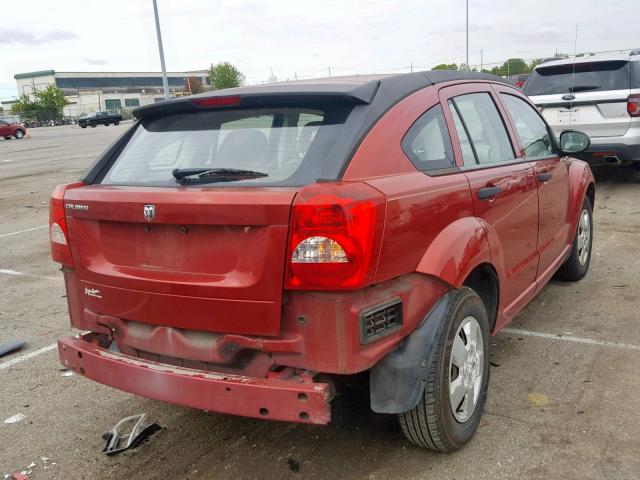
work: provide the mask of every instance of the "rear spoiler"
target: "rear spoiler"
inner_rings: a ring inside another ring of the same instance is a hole
[[[208,110],[212,107],[198,105],[207,99],[238,99],[232,103],[234,108],[253,108],[267,106],[299,105],[303,103],[319,102],[326,103],[333,102],[359,104],[371,104],[380,84],[379,79],[365,83],[351,84],[309,84],[303,83],[277,84],[265,86],[233,88],[185,97],[156,103],[136,108],[132,112],[137,119],[153,116],[195,112]]]

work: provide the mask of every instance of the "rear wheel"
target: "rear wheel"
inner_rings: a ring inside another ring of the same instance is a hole
[[[18,139],[22,139],[24,136],[24,132],[21,130],[17,130],[14,134],[15,138]]]
[[[10,140],[13,138],[10,136],[4,136],[4,139],[6,140]]]
[[[92,123],[90,126],[93,128],[96,128],[97,126],[97,124],[96,123]]]
[[[592,246],[593,228],[592,209],[590,200],[585,196],[581,210],[576,231],[574,238],[570,255],[562,266],[558,270],[556,274],[556,278],[566,281],[577,281],[583,278],[586,274],[589,268]]]
[[[114,124],[116,126],[118,126],[120,122],[119,121],[115,121]]]
[[[458,293],[454,303],[449,310],[438,334],[439,340],[425,385],[423,395],[417,406],[408,412],[399,415],[400,424],[404,434],[409,440],[417,445],[441,452],[451,452],[459,449],[471,439],[478,427],[486,399],[489,376],[489,326],[487,314],[481,299],[471,288],[463,287]]]
[[[79,126],[82,128],[86,128],[88,126],[85,124]]]

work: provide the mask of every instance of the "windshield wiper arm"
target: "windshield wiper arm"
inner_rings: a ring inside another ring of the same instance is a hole
[[[180,182],[206,183],[233,181],[237,181],[247,179],[253,179],[267,177],[266,173],[249,170],[229,168],[185,168],[181,169],[173,169],[172,174],[176,180]]]

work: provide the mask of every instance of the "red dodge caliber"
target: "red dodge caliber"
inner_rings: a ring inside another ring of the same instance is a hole
[[[456,451],[474,435],[482,414],[488,388],[490,336],[508,324],[553,276],[572,282],[587,274],[591,252],[595,182],[587,164],[570,156],[589,147],[587,135],[569,130],[557,139],[529,100],[520,91],[494,76],[464,72],[433,71],[400,75],[333,78],[217,91],[145,106],[134,111],[139,121],[100,156],[79,182],[57,187],[51,198],[50,230],[53,259],[62,265],[72,326],[87,333],[58,340],[62,364],[98,382],[151,398],[211,411],[267,419],[322,424],[329,422],[335,377],[369,371],[371,410],[398,415],[401,428],[412,443],[440,451]]]

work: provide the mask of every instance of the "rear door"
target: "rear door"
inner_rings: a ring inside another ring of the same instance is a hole
[[[627,100],[631,86],[631,63],[625,60],[580,62],[575,65],[571,64],[544,66],[538,67],[532,74],[524,89],[525,93],[530,96],[546,120],[558,134],[562,131],[572,128],[578,128],[592,137],[607,137],[624,135],[630,127],[630,119],[626,109]]]
[[[558,152],[556,142],[551,131],[534,107],[510,89],[496,86],[500,98],[518,136],[520,157],[532,164],[538,185],[539,214],[538,250],[540,257],[537,278],[548,277],[550,270],[554,270],[563,259],[568,246],[569,230],[569,164]]]
[[[489,84],[467,84],[441,89],[441,98],[446,106],[460,143],[460,164],[470,184],[476,216],[484,221],[488,232],[492,257],[498,269],[501,283],[501,306],[507,314],[520,308],[534,291],[538,257],[536,246],[538,229],[538,203],[534,171],[530,164],[516,156],[509,127],[504,121],[500,106]]]

